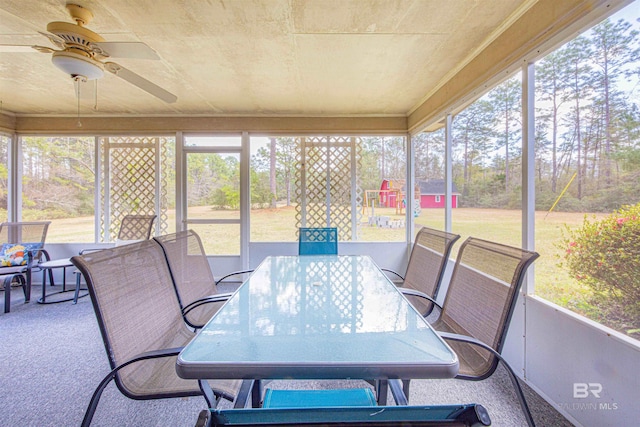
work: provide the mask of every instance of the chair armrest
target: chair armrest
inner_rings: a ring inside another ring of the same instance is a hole
[[[242,271],[238,271],[230,273],[217,280],[215,283],[217,285],[223,281],[225,279],[232,276],[237,275],[252,273],[254,271],[252,270],[244,270]]]
[[[389,269],[382,268],[380,269],[384,272],[390,273],[398,277],[403,281],[405,280],[404,276],[394,271]]]
[[[203,305],[213,303],[220,303],[225,302],[234,294],[230,293],[221,293],[201,298],[194,301],[186,305],[182,310],[182,314],[185,321],[189,326],[195,329],[201,329],[205,324],[194,324],[188,320],[187,320],[186,316],[192,311],[197,308]]]
[[[407,288],[401,288],[400,291],[405,295],[418,297],[429,300],[432,303],[440,309],[442,309],[442,306],[436,301],[431,297],[427,295],[426,294],[416,290]]]
[[[84,248],[86,249],[82,249],[79,251],[79,255],[82,255],[86,253],[94,252],[99,251],[105,248]]]
[[[232,293],[225,293],[223,294],[217,294],[201,298],[194,301],[188,304],[182,309],[183,315],[187,314],[194,309],[200,306],[205,304],[221,302],[225,302],[231,297]]]

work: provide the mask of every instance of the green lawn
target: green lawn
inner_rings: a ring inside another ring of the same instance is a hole
[[[535,294],[585,315],[593,316],[593,308],[586,302],[591,293],[590,289],[580,284],[558,265],[564,249],[556,246],[561,240],[564,225],[575,227],[581,225],[584,219],[585,213],[545,212],[536,212],[536,250],[541,256],[534,264],[536,275]],[[461,243],[466,237],[473,236],[517,246],[521,246],[521,211],[514,210],[457,208],[452,211],[453,231],[461,235]],[[257,209],[251,211],[251,241],[296,241],[296,216],[294,207],[281,207],[274,209]],[[194,229],[201,235],[209,253],[239,254],[239,225],[206,226],[194,225]],[[92,242],[93,230],[93,217],[53,220],[46,241],[59,243],[72,242]],[[364,241],[404,241],[405,229],[386,229],[367,226],[369,211],[363,211],[361,219],[360,239]],[[444,225],[444,211],[440,209],[423,209],[415,220],[417,228],[421,225],[442,229]],[[192,208],[190,212],[192,218],[239,218],[237,211],[220,211],[205,207]],[[397,215],[394,209],[375,208],[375,215],[386,215],[394,219],[403,219],[404,215]],[[170,230],[174,227],[175,221],[173,212],[169,212]],[[459,243],[454,246],[453,255],[457,253]]]

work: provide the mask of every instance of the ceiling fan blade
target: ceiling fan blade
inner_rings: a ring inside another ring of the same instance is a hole
[[[42,46],[35,45],[29,47],[41,53],[52,53],[57,51],[51,48]]]
[[[106,70],[110,72],[158,98],[168,103],[173,103],[177,101],[177,97],[164,89],[116,63],[111,62],[107,62],[104,64]]]
[[[10,45],[0,44],[0,52],[5,53],[32,53],[34,52],[32,48],[32,46],[24,45]]]
[[[64,50],[66,46],[65,45],[65,40],[60,37],[54,34],[46,32],[38,31],[40,34],[46,37],[57,47]]]
[[[131,58],[155,60],[159,60],[160,58],[154,50],[144,43],[136,42],[98,42],[90,44],[95,53],[108,57],[119,58]]]

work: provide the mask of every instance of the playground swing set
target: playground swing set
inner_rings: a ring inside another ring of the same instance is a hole
[[[382,203],[388,207],[390,203],[395,209],[395,215],[404,215],[404,211],[406,207],[406,201],[404,193],[398,189],[378,189],[374,190],[364,190],[363,216],[368,217],[368,225],[383,228],[405,228],[405,219],[393,219],[387,215],[375,215],[376,204],[380,208]],[[414,218],[420,215],[421,209],[418,196],[415,204],[414,211]]]

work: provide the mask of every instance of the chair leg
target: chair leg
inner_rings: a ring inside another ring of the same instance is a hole
[[[27,287],[26,282],[23,275],[18,275],[14,277],[17,281],[19,286],[23,287],[22,288],[25,299],[25,303],[30,301],[29,300],[30,295],[28,295]]]
[[[242,409],[246,408],[249,398],[253,393],[253,389],[255,385],[255,380],[243,380],[240,388],[234,401],[234,408],[238,409]]]
[[[92,396],[82,421],[81,427],[89,427],[91,423],[93,417],[97,408],[98,403],[102,394],[104,390],[111,380],[115,377],[117,370],[112,370],[107,376],[106,375],[95,390]]]
[[[535,427],[534,421],[523,392],[516,375],[506,360],[502,356],[502,355],[486,344],[474,338],[457,334],[438,331],[439,335],[446,340],[451,340],[476,345],[492,353],[506,368],[514,387],[522,410],[528,423],[529,427]]]
[[[201,410],[199,414],[195,427],[210,427],[211,425],[212,420],[211,418],[211,414],[209,410]]]
[[[219,399],[215,394],[212,389],[209,383],[205,380],[198,380],[199,387],[206,401],[209,408],[216,408],[218,403]]]
[[[25,287],[26,285],[25,292],[25,303],[29,302],[30,300],[31,291],[32,279],[32,273],[30,268],[28,268],[25,273],[26,279],[24,276],[23,278],[25,281]]]
[[[402,379],[402,388],[404,393],[408,400],[409,397],[410,387],[410,379]]]
[[[388,380],[376,380],[376,385],[375,385],[377,400],[378,405],[382,406],[386,406],[387,402],[388,390],[389,387]]]
[[[3,283],[4,285],[5,298],[4,307],[4,313],[9,313],[10,311],[10,306],[11,288],[11,284],[13,280],[13,276],[6,276]]]
[[[397,406],[404,406],[408,405],[408,396],[404,392],[404,384],[405,380],[392,379],[388,380],[389,388],[395,401]],[[402,380],[402,386],[400,385]]]
[[[262,396],[263,392],[262,381],[260,380],[255,380],[252,390],[251,397],[252,395],[252,407],[255,408],[259,408],[261,405]]]

